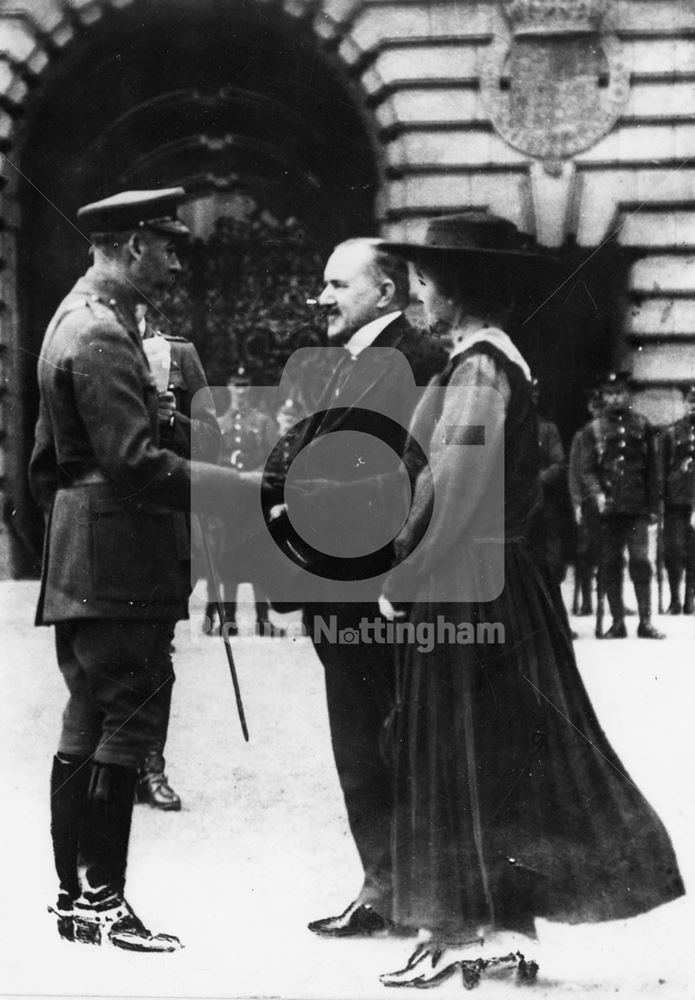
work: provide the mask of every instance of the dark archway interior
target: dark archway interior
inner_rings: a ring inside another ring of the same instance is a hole
[[[51,62],[27,109],[26,139],[21,162],[26,181],[21,188],[22,225],[18,282],[23,326],[21,388],[23,394],[20,465],[27,466],[37,408],[35,357],[52,311],[87,264],[88,241],[72,226],[78,206],[122,189],[183,183],[192,195],[214,192],[244,192],[279,218],[297,216],[325,249],[343,237],[374,232],[373,204],[377,186],[374,146],[354,93],[339,64],[320,49],[309,22],[295,19],[258,0],[138,0],[123,11],[109,10],[94,27],[80,30],[75,41]],[[27,511],[23,535],[35,542],[33,556],[25,544],[17,559],[19,574],[35,571],[41,528],[24,483],[17,486],[16,507]]]

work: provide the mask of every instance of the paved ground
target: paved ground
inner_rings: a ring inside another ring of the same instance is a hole
[[[234,641],[251,734],[248,746],[241,739],[223,650],[217,641],[200,635],[200,602],[196,600],[193,622],[179,627],[176,661],[178,674],[168,754],[170,778],[186,804],[181,814],[163,814],[137,806],[129,872],[130,900],[152,928],[179,934],[187,948],[174,956],[145,956],[60,943],[44,907],[55,891],[48,831],[48,772],[64,696],[53,655],[51,630],[31,628],[37,588],[34,582],[0,583],[0,617],[3,652],[0,679],[2,850],[0,858],[0,995],[8,996],[389,998],[377,974],[400,966],[411,946],[402,940],[323,941],[306,931],[307,920],[337,911],[352,898],[359,884],[359,870],[331,760],[321,670],[307,639],[243,639]],[[670,636],[666,642],[597,643],[587,619],[575,619],[579,665],[603,724],[631,774],[660,813],[673,837],[687,884],[695,886],[695,804],[692,775],[695,705],[694,619],[661,619]],[[571,928],[541,923],[534,955],[542,965],[533,996],[543,1000],[614,997],[694,1000],[693,902],[688,898],[627,923]],[[489,980],[480,986],[480,1000],[515,996],[515,986]],[[451,981],[434,995],[444,999],[461,995],[461,984]]]

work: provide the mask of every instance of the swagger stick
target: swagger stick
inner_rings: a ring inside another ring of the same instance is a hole
[[[240,723],[245,740],[250,741],[240,689],[227,629],[226,626],[224,605],[220,597],[219,589],[209,545],[206,527],[206,519],[199,514],[199,520],[208,572],[208,578],[212,587],[215,605],[218,613],[225,650],[233,684]]]

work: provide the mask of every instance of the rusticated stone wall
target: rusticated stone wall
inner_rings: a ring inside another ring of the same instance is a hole
[[[580,246],[597,247],[613,233],[620,243],[640,253],[630,275],[630,300],[615,357],[630,366],[642,387],[641,408],[662,423],[679,414],[678,384],[695,377],[695,65],[695,5],[688,0],[610,0],[608,30],[620,49],[629,89],[615,125],[588,148],[549,165],[511,145],[493,125],[483,87],[495,44],[508,31],[501,0],[280,0],[256,0],[310,24],[319,43],[338,58],[361,91],[378,137],[381,179],[377,210],[381,230],[392,237],[419,234],[428,215],[469,205],[488,206],[555,246],[573,238]],[[59,52],[103,17],[106,11],[149,0],[0,0],[0,151],[9,159],[0,172],[0,491],[19,474],[12,430],[18,425],[21,394],[16,375],[21,332],[17,303],[17,169],[21,170],[25,111],[44,72]],[[6,534],[0,535],[0,571],[8,573]]]

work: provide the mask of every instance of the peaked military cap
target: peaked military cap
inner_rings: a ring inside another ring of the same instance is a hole
[[[91,234],[126,232],[146,228],[160,233],[180,236],[189,235],[189,230],[177,217],[177,209],[186,192],[182,187],[159,189],[126,191],[86,205],[80,208],[77,213],[77,219],[81,226]]]

